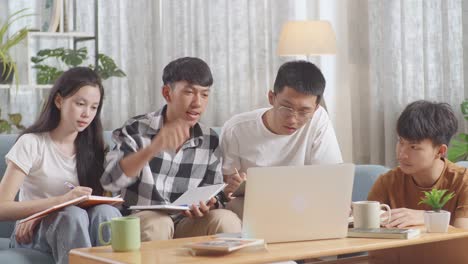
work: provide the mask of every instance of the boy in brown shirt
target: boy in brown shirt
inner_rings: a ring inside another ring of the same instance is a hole
[[[368,200],[378,201],[387,204],[392,208],[391,221],[386,227],[396,227],[400,228],[415,225],[424,225],[424,211],[431,209],[424,205],[418,205],[424,192],[434,188],[447,190],[455,193],[455,197],[446,204],[443,209],[451,212],[450,225],[461,228],[468,228],[468,172],[466,168],[458,166],[445,159],[449,142],[452,136],[456,133],[458,125],[457,120],[450,106],[444,103],[434,103],[426,101],[417,101],[408,105],[399,117],[397,125],[398,140],[396,150],[399,166],[378,178],[368,195]]]

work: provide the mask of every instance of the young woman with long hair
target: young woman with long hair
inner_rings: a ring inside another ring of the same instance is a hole
[[[98,75],[89,68],[78,67],[69,70],[62,74],[51,89],[48,99],[39,117],[34,124],[21,133],[15,144],[6,156],[7,168],[0,184],[0,220],[19,220],[48,208],[84,195],[93,194],[102,195],[103,190],[99,180],[103,172],[104,150],[103,131],[100,116],[104,94],[104,90]],[[50,214],[43,218],[17,224],[11,238],[10,247],[32,248],[51,253],[57,263],[68,263],[68,251],[73,248],[94,246],[98,244],[97,231],[99,223],[121,215],[115,207],[107,205],[99,205],[85,210],[75,206],[70,206]],[[64,183],[76,185],[72,190]],[[19,201],[14,200],[19,190]]]

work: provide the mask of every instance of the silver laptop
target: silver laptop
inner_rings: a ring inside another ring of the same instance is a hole
[[[286,167],[265,167],[249,168],[247,172],[248,181],[246,185],[243,218],[242,237],[265,239],[268,243],[338,238],[346,237],[348,226],[348,216],[351,202],[354,174],[354,164],[337,164],[331,165],[294,166]]]

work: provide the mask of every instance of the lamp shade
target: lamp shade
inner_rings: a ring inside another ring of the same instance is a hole
[[[327,21],[321,20],[319,21],[288,21],[283,27],[280,36],[277,53],[281,56],[310,55],[336,54],[336,38],[330,23]]]

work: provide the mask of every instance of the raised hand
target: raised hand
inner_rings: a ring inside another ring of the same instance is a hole
[[[187,123],[182,120],[176,120],[163,126],[160,130],[158,134],[153,140],[151,144],[154,148],[160,151],[172,151],[176,152],[180,147],[190,136],[190,127]]]

